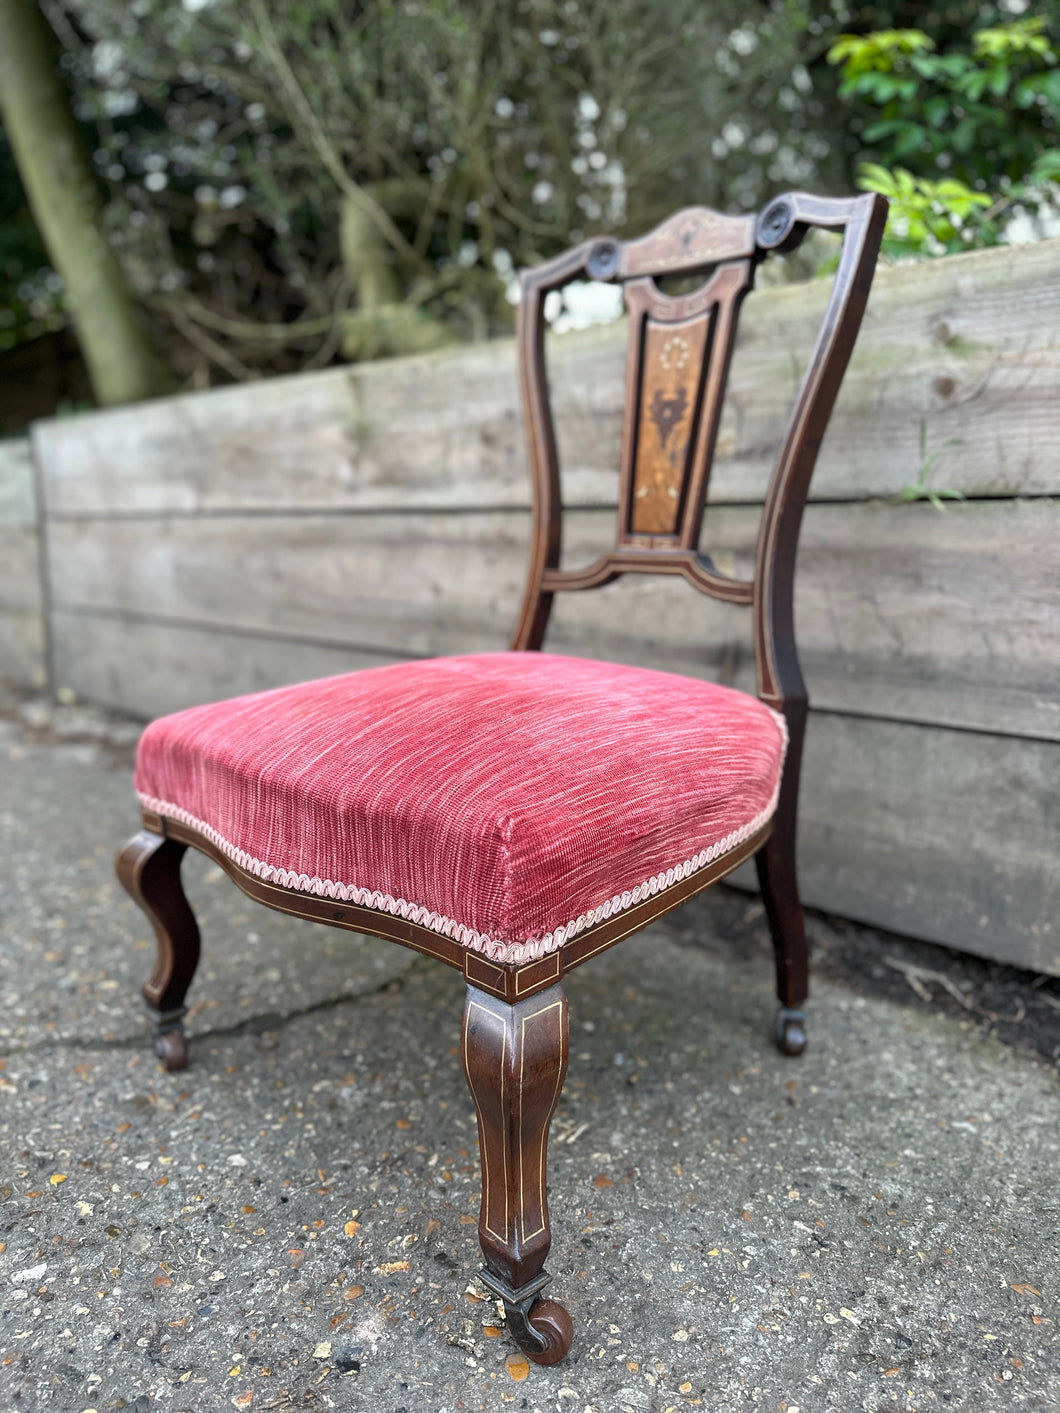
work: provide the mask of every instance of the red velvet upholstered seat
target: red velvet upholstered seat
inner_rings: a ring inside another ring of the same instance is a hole
[[[198,829],[245,869],[284,886],[400,914],[501,961],[518,964],[553,950],[584,929],[706,865],[743,842],[766,822],[775,808],[786,741],[783,718],[742,692],[665,673],[541,653],[513,652],[448,658],[391,665],[186,710],[153,722],[140,743],[135,784],[144,807]]]

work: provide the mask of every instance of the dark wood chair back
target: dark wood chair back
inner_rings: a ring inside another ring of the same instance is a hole
[[[797,755],[807,703],[793,636],[792,583],[799,526],[816,457],[864,312],[888,207],[876,194],[838,200],[791,192],[772,201],[759,216],[732,217],[701,207],[684,209],[638,240],[590,239],[549,262],[522,273],[518,342],[533,491],[531,565],[522,612],[511,646],[520,650],[542,646],[554,593],[599,587],[626,573],[679,574],[704,594],[752,608],[759,696],[787,715]],[[741,302],[753,284],[755,269],[770,253],[794,250],[812,226],[843,233],[842,248],[830,298],[775,464],[761,518],[753,580],[721,574],[698,547],[712,461]],[[545,362],[545,297],[571,282],[585,278],[621,284],[630,320],[616,546],[583,569],[560,569],[561,507],[559,468]],[[655,281],[663,277],[703,274],[706,281],[690,294],[667,296]]]

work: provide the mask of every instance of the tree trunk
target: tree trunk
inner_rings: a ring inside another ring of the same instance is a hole
[[[400,279],[392,255],[375,223],[348,195],[342,201],[340,221],[340,246],[344,268],[358,296],[359,310],[346,316],[342,350],[347,359],[362,361],[380,357],[427,352],[456,341],[454,333],[426,311],[403,302]],[[400,178],[372,183],[367,189],[389,215],[418,214],[426,200],[421,188]]]
[[[153,346],[125,282],[118,260],[105,234],[102,203],[82,137],[72,115],[67,94],[58,73],[58,47],[50,28],[33,0],[0,0],[0,112],[30,205],[54,266],[65,282],[67,300],[97,400],[103,405],[129,402],[173,391],[177,381]]]

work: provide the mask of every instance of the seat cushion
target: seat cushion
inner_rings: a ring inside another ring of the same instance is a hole
[[[157,720],[145,730],[138,752],[136,786],[144,807],[198,829],[244,869],[286,887],[400,914],[502,962],[523,963],[556,949],[573,936],[733,850],[766,823],[775,807],[786,741],[784,720],[756,699],[733,689],[666,673],[529,651],[473,655],[390,665],[194,708]]]

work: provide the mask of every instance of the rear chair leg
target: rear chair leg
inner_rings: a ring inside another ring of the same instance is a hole
[[[776,1042],[782,1053],[796,1057],[805,1050],[807,1042],[806,1018],[804,1006],[808,993],[808,950],[803,913],[797,890],[794,850],[794,824],[787,830],[782,819],[778,817],[772,836],[756,855],[756,867],[773,942],[777,977],[777,991],[780,1002],[776,1020]]]
[[[547,1146],[549,1126],[560,1096],[568,1059],[568,1018],[566,997],[558,984],[512,1006],[469,985],[464,1013],[462,1054],[465,1074],[478,1116],[482,1177],[479,1237],[485,1260],[481,1281],[504,1302],[508,1324],[515,1339],[530,1360],[546,1366],[560,1362],[568,1353],[573,1337],[572,1319],[562,1304],[538,1298],[550,1279],[543,1267],[551,1242],[547,1200]]]
[[[159,945],[154,971],[142,990],[153,1029],[155,1050],[167,1070],[179,1070],[187,1065],[187,1051],[183,1022],[186,1011],[184,1001],[200,956],[200,939],[197,923],[183,891],[179,866],[188,846],[148,831],[136,833],[117,856],[115,867],[119,881],[150,919]]]

